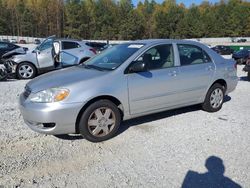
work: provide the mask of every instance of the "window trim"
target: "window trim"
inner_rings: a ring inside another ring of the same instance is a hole
[[[179,63],[179,67],[183,67],[195,65],[198,65],[210,63],[214,63],[213,60],[209,54],[201,47],[195,44],[191,44],[185,43],[187,44],[183,43],[176,43],[177,51],[178,51]],[[204,53],[209,57],[211,61],[207,62],[193,64],[185,65],[181,65],[180,55],[178,46],[181,45],[187,45],[196,47],[200,49],[201,49],[201,50],[203,54],[204,57]]]
[[[178,67],[179,66],[178,63],[178,59],[176,57],[176,52],[175,43],[171,42],[167,43],[166,42],[162,42],[162,43],[155,44],[148,47],[141,52],[138,56],[134,58],[126,68],[124,71],[124,74],[134,74],[129,72],[129,67],[133,65],[133,63],[137,61],[144,53],[153,48],[157,46],[166,45],[172,45],[174,56],[173,54],[174,60],[174,66],[170,67],[166,67],[158,69],[153,69],[148,71],[150,72],[160,70],[172,68]]]

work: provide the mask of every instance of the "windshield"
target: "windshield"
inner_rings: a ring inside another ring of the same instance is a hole
[[[55,37],[53,36],[51,37],[49,37],[44,40],[40,45],[36,47],[36,49],[41,51],[45,50],[49,48],[52,48],[53,42],[55,39]]]
[[[85,63],[84,64],[85,67],[96,68],[96,69],[105,70],[113,70],[115,69],[123,63],[132,55],[142,47],[145,45],[141,44],[134,44],[128,43],[130,44],[121,44],[113,47],[106,50],[100,54],[92,58]]]

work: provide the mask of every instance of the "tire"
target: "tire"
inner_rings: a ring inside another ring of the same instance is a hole
[[[17,75],[18,78],[21,79],[31,79],[35,77],[37,72],[36,73],[36,69],[35,66],[30,63],[25,63],[27,62],[19,64],[16,71]]]
[[[224,101],[225,89],[221,84],[217,83],[215,83],[215,84],[211,86],[206,95],[206,97],[204,103],[202,104],[202,108],[204,111],[211,112],[215,112],[219,111],[222,107]]]
[[[250,81],[250,73],[249,71],[247,75],[248,81]]]
[[[108,100],[100,100],[93,103],[89,106],[86,109],[83,113],[80,119],[79,125],[78,126],[80,134],[89,141],[94,142],[101,142],[107,140],[111,138],[115,135],[119,128],[121,121],[121,114],[117,106],[112,102]],[[106,113],[106,118],[105,116]]]

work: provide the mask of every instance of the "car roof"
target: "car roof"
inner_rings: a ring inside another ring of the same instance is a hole
[[[141,40],[129,41],[128,43],[136,44],[137,42],[137,44],[140,43],[147,45],[151,44],[164,43],[176,43],[191,44],[200,44],[202,43],[190,40],[186,40],[172,39],[144,39],[146,40]]]

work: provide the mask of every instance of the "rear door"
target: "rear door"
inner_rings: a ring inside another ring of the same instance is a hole
[[[62,66],[66,67],[67,66],[71,66],[79,63],[80,62],[80,58],[84,52],[84,51],[78,43],[74,41],[62,41],[62,50],[60,56],[60,60],[62,64]]]
[[[214,74],[215,70],[215,65],[212,61],[208,54],[201,48],[199,46],[187,44],[177,44],[180,60],[180,67],[179,72],[180,70],[179,79],[180,79],[179,86],[182,90],[183,95],[182,96],[182,100],[186,102],[187,103],[193,103],[200,102],[202,98],[205,94],[213,79]]]

